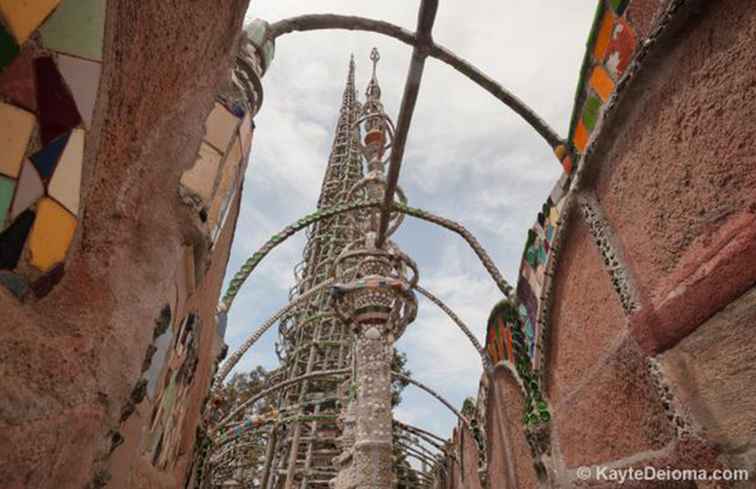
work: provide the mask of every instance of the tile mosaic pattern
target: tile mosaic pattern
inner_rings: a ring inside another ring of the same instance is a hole
[[[523,421],[528,428],[550,421],[547,401],[540,396],[543,373],[547,367],[544,363],[543,340],[548,324],[546,316],[551,274],[558,257],[554,248],[569,185],[571,171],[588,147],[592,132],[598,127],[605,107],[615,90],[616,85],[631,62],[638,46],[638,39],[631,23],[624,15],[628,0],[599,0],[593,27],[588,40],[586,53],[577,90],[569,134],[570,148],[561,145],[555,149],[555,154],[564,167],[564,173],[552,191],[537,217],[536,223],[529,231],[520,269],[515,299],[501,301],[492,311],[487,324],[486,349],[494,364],[501,363],[506,365],[521,384],[527,405]]]
[[[1,283],[22,299],[30,291],[41,298],[63,278],[65,260],[77,229],[81,208],[80,200],[84,153],[87,142],[87,132],[92,124],[100,81],[106,9],[106,0],[0,0],[0,128],[0,213],[0,272],[5,278]]]
[[[147,435],[144,440],[144,451],[154,465],[161,469],[165,469],[171,461],[176,460],[181,443],[181,436],[187,408],[190,404],[188,398],[191,392],[192,382],[199,361],[200,323],[199,318],[194,314],[189,314],[181,322],[174,334],[172,329],[168,341],[168,351],[164,353],[162,359],[153,357],[153,363],[161,363],[154,374],[158,376],[157,387],[151,392],[155,400]]]
[[[576,152],[575,161],[579,161],[580,155],[584,153],[589,143],[591,136],[601,117],[605,105],[614,91],[617,83],[632,60],[638,45],[638,40],[631,22],[624,16],[627,0],[599,0],[593,27],[590,35],[577,90],[569,134],[569,141]]]
[[[205,135],[198,152],[197,160],[192,168],[184,172],[181,178],[179,192],[185,202],[195,208],[206,223],[208,232],[213,244],[217,241],[240,183],[251,143],[253,125],[250,114],[238,113],[238,106],[232,111],[219,98],[205,123]]]

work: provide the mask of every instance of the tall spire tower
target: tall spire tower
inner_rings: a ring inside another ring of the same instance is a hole
[[[295,268],[296,285],[291,289],[291,300],[307,293],[311,294],[281,322],[277,348],[282,364],[280,380],[294,379],[312,373],[347,368],[352,363],[352,334],[349,325],[340,320],[330,306],[328,286],[313,291],[327,282],[332,274],[334,261],[354,237],[355,231],[346,215],[342,214],[322,220],[309,229],[302,262]],[[339,389],[344,377],[328,376],[298,383],[281,393],[278,403],[282,417],[291,421],[278,427],[275,455],[270,473],[273,489],[328,489],[328,482],[337,475],[331,460],[340,453],[338,439],[341,433],[337,421],[340,410]],[[358,122],[362,108],[356,98],[355,81],[355,63],[351,58],[331,152],[322,185],[318,208],[323,209],[348,202],[351,189],[364,177]]]

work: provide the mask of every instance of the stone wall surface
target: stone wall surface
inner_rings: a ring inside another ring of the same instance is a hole
[[[20,301],[4,289],[0,290],[0,309],[5,327],[0,331],[0,355],[3,379],[0,390],[0,479],[6,488],[66,487],[182,487],[192,455],[195,429],[221,342],[215,326],[215,310],[233,233],[238,196],[221,237],[211,252],[201,217],[179,199],[177,190],[181,173],[192,166],[219,86],[228,78],[231,60],[247,2],[242,0],[224,0],[213,10],[198,2],[177,2],[111,0],[108,4],[102,64],[102,85],[84,153],[81,200],[84,211],[65,260],[65,274],[44,299]],[[167,418],[173,439],[169,460],[156,467],[145,452],[151,416],[158,402],[145,393],[150,360],[156,360],[158,325],[175,331],[192,312],[200,325],[190,336],[191,349],[166,355],[166,361],[175,360],[182,376],[184,405],[179,417]]]

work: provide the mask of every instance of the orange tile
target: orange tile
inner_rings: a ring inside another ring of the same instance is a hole
[[[590,79],[590,85],[603,101],[606,102],[613,91],[615,85],[605,68],[597,65],[594,69]]]
[[[611,41],[613,29],[615,21],[615,15],[609,10],[607,10],[603,18],[594,46],[593,54],[598,61],[603,62],[610,42]]]
[[[582,153],[584,151],[588,141],[589,133],[582,120],[580,120],[577,125],[574,132],[573,138],[573,142],[578,151]]]

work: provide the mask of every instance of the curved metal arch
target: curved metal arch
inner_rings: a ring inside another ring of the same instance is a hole
[[[296,298],[274,314],[259,327],[255,331],[223,364],[213,383],[212,388],[219,388],[232,370],[255,343],[277,322],[299,304],[335,282],[333,278],[319,284]],[[448,306],[429,291],[418,285],[413,287],[446,313],[471,342],[480,355],[484,370],[490,373],[493,369],[492,364],[488,354],[462,320]]]
[[[498,99],[521,117],[554,149],[565,142],[534,110],[513,94],[472,64],[456,55],[451,51],[431,40],[427,41],[422,40],[414,33],[388,22],[356,16],[351,16],[328,14],[308,14],[284,19],[271,24],[269,34],[272,40],[289,33],[332,29],[366,31],[388,36],[414,47],[425,46],[428,51],[427,55],[447,64]]]
[[[478,471],[480,475],[487,467],[487,455],[486,440],[482,437],[479,429],[471,423],[471,421],[460,412],[455,409],[450,403],[437,393],[420,382],[413,379],[398,372],[392,372],[392,376],[408,382],[425,391],[443,404],[451,411],[455,414],[473,436],[478,454],[479,467]]]
[[[215,428],[210,433],[211,437],[219,430],[229,423],[233,417],[237,415],[249,406],[266,397],[282,389],[301,382],[320,377],[343,375],[351,375],[351,368],[343,369],[327,370],[303,375],[289,380],[283,381],[260,392],[238,406],[219,422]]]
[[[395,371],[393,371],[391,376],[414,385],[420,389],[425,391],[440,402],[453,413],[454,413],[459,420],[463,422],[470,431],[473,432],[472,426],[468,418],[466,417],[449,403],[446,399],[425,385],[405,375]]]
[[[487,351],[482,346],[464,322],[458,317],[455,312],[442,301],[430,292],[417,284],[414,288],[429,300],[443,310],[465,335],[470,341],[478,352],[480,356],[484,371],[488,373],[493,371],[492,363]]]
[[[257,266],[274,248],[299,231],[318,221],[347,212],[372,207],[379,207],[382,203],[378,200],[372,200],[340,205],[314,212],[297,221],[269,239],[262,247],[249,258],[245,262],[229,283],[227,290],[218,308],[221,313],[229,310],[241,287]],[[463,226],[456,222],[436,215],[418,208],[414,208],[400,203],[394,203],[393,209],[440,226],[461,236],[473,250],[498,287],[506,297],[510,298],[514,288],[506,281],[486,251],[473,235]]]
[[[333,280],[328,280],[316,286],[296,298],[278,311],[260,326],[224,363],[216,377],[211,388],[217,388],[221,386],[223,382],[230,372],[238,363],[246,352],[277,322],[296,306],[316,293],[323,290],[334,282]]]

